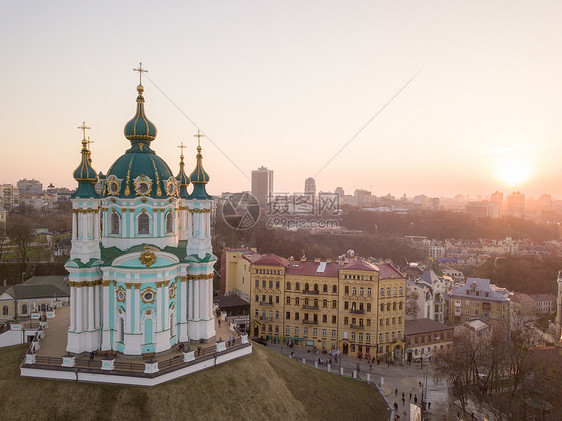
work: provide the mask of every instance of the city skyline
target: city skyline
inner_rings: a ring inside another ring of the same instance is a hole
[[[63,11],[39,4],[31,10],[20,4],[10,4],[6,9],[7,22],[0,30],[5,46],[6,64],[0,71],[4,84],[1,111],[4,116],[0,182],[14,184],[21,178],[37,178],[47,185],[76,187],[70,175],[80,151],[81,133],[76,128],[83,120],[91,129],[93,168],[106,174],[115,150],[129,148],[122,129],[132,115],[138,77],[132,70],[141,60],[148,71],[144,81],[147,114],[159,130],[153,148],[168,162],[175,175],[179,168],[179,143],[184,141],[187,170],[194,164],[197,126],[208,136],[202,140],[204,164],[212,176],[209,193],[250,190],[250,171],[263,165],[275,171],[275,191],[300,192],[305,178],[314,177],[318,191],[332,191],[341,185],[348,194],[361,187],[376,194],[443,196],[489,194],[497,190],[508,194],[518,190],[536,198],[545,192],[562,198],[561,172],[557,161],[562,152],[560,117],[562,104],[558,80],[562,70],[562,58],[553,54],[562,39],[558,26],[562,5],[544,2],[539,10],[534,3],[452,5],[448,2],[410,3],[400,5],[360,2],[340,6],[337,2],[288,3],[274,6],[245,1],[235,5],[219,2],[220,8],[209,5],[185,5],[158,9],[129,7],[127,2],[110,15],[67,2]],[[417,73],[417,77],[354,138],[358,131]],[[148,28],[136,28],[143,21]]]

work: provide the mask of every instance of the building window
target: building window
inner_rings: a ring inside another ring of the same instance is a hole
[[[381,304],[380,307],[380,311],[383,312],[384,310],[384,304]]]
[[[289,335],[290,333],[290,326],[286,326],[286,334]]]
[[[332,316],[332,323],[334,323],[335,325],[336,321],[336,316]]]
[[[171,211],[167,213],[166,218],[166,233],[173,233],[174,231],[174,213]]]
[[[365,335],[365,339],[368,343],[370,340],[370,335],[371,334],[367,333]]]
[[[288,282],[286,284],[286,289],[289,290],[291,289],[291,284],[292,283]]]
[[[292,298],[288,297],[286,299],[286,304],[290,305],[291,303],[291,299]]]
[[[317,328],[313,328],[313,336],[317,336]]]
[[[388,287],[387,290],[387,296],[390,296],[390,287]]]
[[[314,284],[314,290],[315,292],[319,292],[319,289],[318,284]]]
[[[336,336],[336,330],[332,330],[332,337],[335,338]]]
[[[299,320],[300,316],[299,312],[296,312],[295,315],[295,320]]]
[[[323,323],[327,323],[327,315],[323,315],[322,317],[322,321]]]
[[[266,280],[262,280],[262,288],[266,288],[267,282]]]
[[[120,232],[120,217],[118,213],[114,212],[112,213],[111,214],[111,234],[119,234]]]
[[[258,302],[259,300],[259,296],[257,293],[255,296],[255,302]]]
[[[367,327],[370,327],[371,325],[371,319],[367,319]]]
[[[345,286],[344,288],[344,292],[345,294],[349,294],[349,286]]]
[[[380,322],[380,326],[383,326],[383,320],[381,317]]]
[[[255,287],[258,288],[259,288],[259,281],[257,278],[255,281]]]
[[[276,304],[279,304],[280,300],[280,297],[278,296],[275,297]]]
[[[360,290],[360,295],[364,295],[364,288],[362,287],[360,287],[359,292]]]
[[[348,317],[345,317],[344,320],[344,325],[348,325]]]
[[[403,304],[402,302],[399,302],[399,310],[402,310]]]
[[[402,295],[403,293],[403,288],[401,287],[399,287],[399,295]]]
[[[327,301],[325,298],[323,301],[323,307],[326,308],[327,306]]]
[[[332,293],[337,293],[337,287],[335,284],[332,289]]]
[[[392,304],[393,310],[396,310],[396,302],[393,302],[393,306]]]
[[[380,291],[380,296],[384,296],[384,288],[381,288]]]
[[[298,292],[300,289],[300,284],[298,281],[295,286],[295,288]]]
[[[356,337],[355,332],[351,332],[351,339],[354,340],[355,340]]]
[[[303,331],[304,336],[308,336],[308,328],[306,327],[304,327]]]
[[[332,308],[336,308],[337,306],[337,302],[338,301],[334,300],[332,302]]]
[[[276,281],[276,289],[279,290],[280,286],[280,282],[278,281]]]
[[[326,293],[328,292],[328,285],[324,284],[323,287],[323,292]]]
[[[286,313],[286,319],[289,320],[290,320],[290,313],[288,310]]]
[[[23,304],[21,308],[21,311],[23,315],[24,315],[28,313],[28,306],[25,304]]]
[[[149,229],[149,224],[150,220],[148,215],[146,214],[140,214],[138,218],[138,234],[149,234],[150,230]]]
[[[300,304],[300,299],[299,297],[295,297],[295,305],[299,306],[298,305]]]
[[[352,287],[352,294],[355,295],[357,294],[357,289],[356,287]]]
[[[346,301],[344,303],[344,309],[347,310],[349,309],[349,303],[350,302]]]
[[[367,303],[367,311],[370,312],[371,310],[371,303]]]
[[[299,335],[299,328],[297,325],[295,328],[295,335]]]
[[[255,317],[258,317],[259,316],[259,312],[258,309],[255,309]]]
[[[273,287],[273,282],[271,279],[269,282],[269,288],[272,289]]]
[[[370,296],[372,295],[372,290],[371,288],[367,288],[367,295]]]

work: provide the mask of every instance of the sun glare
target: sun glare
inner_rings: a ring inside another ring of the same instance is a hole
[[[498,179],[507,185],[514,187],[518,186],[528,180],[532,175],[532,170],[529,164],[521,159],[509,159],[502,162],[498,163],[497,171],[495,175]]]

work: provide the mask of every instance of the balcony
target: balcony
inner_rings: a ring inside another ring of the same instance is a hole
[[[307,295],[319,295],[319,290],[304,290],[303,289],[302,294]]]
[[[303,320],[302,323],[305,324],[318,325],[318,321],[316,320]]]
[[[350,328],[353,329],[364,329],[364,325],[352,324],[350,324]]]
[[[351,313],[356,314],[364,314],[365,312],[366,311],[359,309],[360,310],[356,309],[353,309],[353,307],[350,311]]]
[[[271,302],[267,302],[264,301],[260,302],[260,305],[265,306],[273,306],[273,303]]]
[[[319,310],[319,307],[314,305],[304,305],[303,304],[302,309],[307,310]]]
[[[260,320],[265,321],[272,321],[273,319],[273,317],[261,316],[260,315]]]

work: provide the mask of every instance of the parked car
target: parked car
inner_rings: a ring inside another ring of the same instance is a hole
[[[267,344],[267,340],[262,338],[255,338],[254,341],[262,345],[266,346]]]

